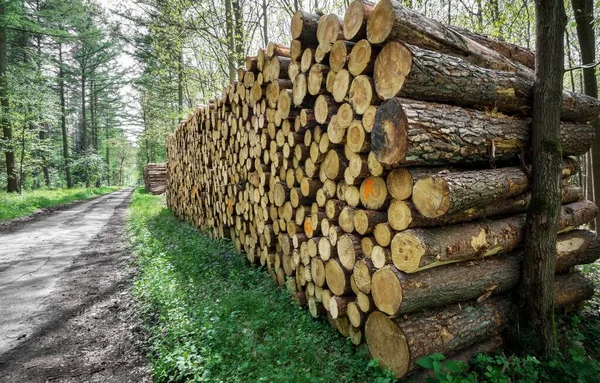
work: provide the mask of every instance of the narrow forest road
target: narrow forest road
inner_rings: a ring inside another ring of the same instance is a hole
[[[8,232],[0,233],[0,382],[137,382],[150,381],[145,368],[145,362],[136,345],[141,335],[130,292],[134,268],[130,267],[131,257],[123,237],[123,224],[132,189],[126,189],[93,199],[20,225]]]

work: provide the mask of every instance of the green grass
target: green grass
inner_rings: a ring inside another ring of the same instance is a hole
[[[161,198],[149,195],[138,189],[133,197],[128,220],[128,231],[137,256],[139,272],[134,288],[134,294],[141,309],[145,329],[148,335],[148,356],[155,382],[374,382],[391,382],[387,375],[366,358],[366,353],[356,348],[344,339],[323,320],[315,320],[304,310],[295,305],[286,290],[277,287],[264,270],[249,266],[228,240],[213,240],[198,233],[194,228],[177,220],[161,203]]]
[[[28,191],[21,194],[0,193],[0,222],[31,215],[40,209],[45,209],[55,207],[77,201],[88,199],[120,189],[120,187],[104,187],[100,188],[85,188],[44,190]]]

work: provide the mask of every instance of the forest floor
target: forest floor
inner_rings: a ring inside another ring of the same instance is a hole
[[[0,234],[0,382],[150,382],[150,378],[140,346],[143,338],[130,289],[135,273],[132,257],[123,234],[123,225],[132,190],[124,189],[17,225]]]

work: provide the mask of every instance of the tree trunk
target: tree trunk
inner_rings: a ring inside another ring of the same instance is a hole
[[[411,229],[400,232],[394,236],[391,245],[393,262],[401,270],[415,271],[445,264],[494,255],[512,250],[523,245],[523,241],[526,236],[525,232],[526,216],[524,214],[495,220],[488,220],[460,225],[455,225],[429,229]],[[596,217],[598,209],[592,201],[581,201],[562,206],[558,219],[558,230],[567,231],[592,220]],[[556,236],[548,247],[555,247],[551,244],[556,243]]]
[[[525,234],[525,258],[522,270],[522,279],[520,288],[522,321],[533,331],[533,348],[542,355],[552,353],[556,344],[554,317],[554,274],[556,259],[556,239],[559,228],[561,148],[560,135],[560,107],[562,99],[564,64],[564,31],[567,20],[562,0],[536,0],[536,80],[533,91],[532,132],[532,176],[532,201],[528,210]]]
[[[265,47],[267,46],[269,42],[268,33],[268,27],[267,6],[267,2],[266,0],[262,0],[262,22],[263,42]]]
[[[70,168],[70,164],[67,127],[66,120],[66,108],[65,85],[64,73],[63,64],[62,47],[62,43],[59,43],[59,73],[60,97],[61,119],[62,145],[63,143],[63,155],[65,167],[65,173],[67,184],[67,188],[71,188],[72,184]]]
[[[234,29],[232,9],[232,0],[225,0],[226,34],[226,38],[228,53],[228,66],[229,82],[232,83],[236,80],[236,76],[235,57],[234,59],[235,51],[235,46]]]
[[[453,104],[484,110],[497,111],[507,114],[530,115],[534,80],[505,71],[487,70],[472,64],[462,59],[430,51],[398,42],[390,42],[383,47],[375,62],[374,75],[376,92],[383,99],[389,99],[396,96]],[[585,95],[564,91],[561,118],[566,121],[587,122],[595,120],[600,114],[600,101]]]
[[[2,110],[2,117],[0,120],[0,125],[2,125],[4,144],[7,146],[5,150],[5,155],[7,178],[7,192],[11,193],[18,192],[18,186],[17,177],[15,173],[15,161],[14,152],[12,148],[12,130],[9,117],[9,105],[7,75],[7,35],[5,25],[0,26],[0,107]],[[0,17],[4,18],[6,13],[5,8],[5,4],[3,1],[0,5]]]
[[[81,149],[83,152],[87,151],[88,147],[87,120],[86,111],[86,90],[85,92],[87,76],[85,72],[86,68],[82,64],[81,71],[80,85],[81,87],[81,129]],[[86,179],[86,183],[89,182],[89,179]]]
[[[577,32],[581,54],[581,63],[584,65],[594,64],[596,60],[594,25],[595,20],[594,15],[594,4],[593,0],[572,0],[572,4],[577,28]],[[596,198],[600,198],[600,140],[596,140],[592,146],[591,154],[592,158],[593,182],[593,194],[590,198],[596,201]],[[596,74],[596,67],[582,69],[583,74],[584,94],[598,99],[598,94]],[[595,120],[594,125],[596,132],[600,132],[600,120]],[[599,222],[595,221],[595,228]]]
[[[495,117],[487,113],[444,104],[437,104],[407,99],[395,98],[388,101],[378,108],[371,137],[372,150],[377,160],[386,166],[411,165],[442,165],[455,163],[492,162],[514,159],[530,149],[530,120],[508,117]],[[588,151],[594,139],[594,131],[592,126],[565,123],[561,125],[559,141],[565,155],[579,155]]]

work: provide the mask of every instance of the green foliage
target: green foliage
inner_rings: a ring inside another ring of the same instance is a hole
[[[242,256],[236,252],[229,240],[213,240],[200,234],[192,227],[179,221],[162,206],[161,198],[138,190],[133,197],[128,224],[128,231],[136,253],[140,271],[133,289],[149,336],[148,354],[155,382],[178,382],[183,381],[206,382],[365,382],[391,383],[391,373],[382,371],[375,362],[368,363],[365,352],[356,350],[350,342],[341,338],[324,320],[314,320],[307,311],[298,307],[285,290],[278,288],[263,270],[249,266]]]
[[[0,221],[5,221],[30,215],[41,209],[46,209],[66,204],[77,201],[91,198],[117,190],[117,187],[104,187],[102,188],[92,188],[44,190],[28,191],[21,194],[14,194],[0,193]]]
[[[102,158],[96,153],[92,151],[88,151],[79,156],[71,165],[72,173],[75,183],[82,183],[87,186],[92,185],[102,178],[105,173],[105,165]]]
[[[469,365],[459,361],[447,361],[443,355],[435,354],[420,359],[416,364],[433,371],[433,377],[427,378],[426,383],[473,383],[477,382],[494,383],[577,382],[596,382],[600,373],[600,363],[594,358],[589,355],[583,345],[586,336],[579,329],[581,322],[576,315],[571,320],[569,328],[562,339],[563,347],[555,352],[555,354],[545,359],[540,360],[530,355],[520,356],[491,355],[479,354],[473,357]],[[595,338],[592,343],[597,345],[597,331],[593,331]],[[597,321],[594,330],[599,330]]]

